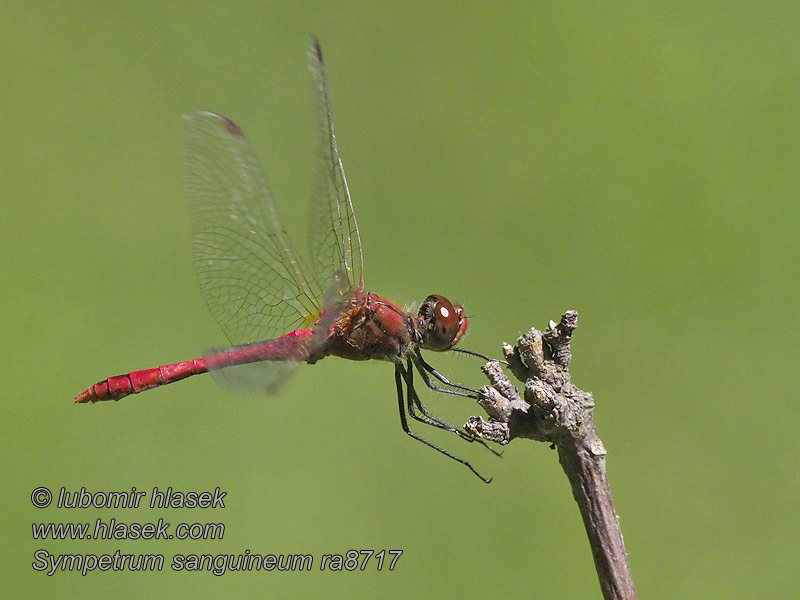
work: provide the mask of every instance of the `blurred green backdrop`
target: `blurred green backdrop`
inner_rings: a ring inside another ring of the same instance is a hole
[[[598,429],[609,451],[609,475],[639,593],[645,598],[785,598],[796,588],[798,532],[797,340],[800,119],[800,11],[797,4],[748,2],[539,5],[535,4],[250,2],[6,4],[0,10],[0,157],[4,392],[2,426],[2,579],[13,597],[320,597],[331,598],[598,597],[599,590],[581,520],[554,454],[543,445],[514,442],[501,460],[444,436],[428,435],[496,477],[485,487],[461,467],[406,438],[398,425],[391,367],[331,360],[303,369],[277,397],[236,397],[201,377],[114,404],[74,406],[71,398],[88,385],[111,374],[187,359],[225,341],[198,292],[191,264],[189,220],[180,184],[179,115],[208,108],[230,116],[246,131],[269,175],[285,222],[302,242],[311,179],[314,127],[305,51],[312,32],[321,38],[329,67],[337,130],[362,230],[368,288],[409,305],[436,291],[466,304],[471,320],[465,347],[497,355],[501,343],[574,307],[582,320],[574,342],[573,378],[596,396]],[[268,553],[343,553],[350,549],[404,549],[394,572],[226,573],[58,573],[51,577],[32,570],[33,553],[42,547],[52,553],[162,553]],[[34,509],[29,496],[37,486],[98,491],[163,488],[228,491],[224,511]],[[223,541],[33,541],[32,522],[90,522],[114,517],[123,522],[223,522]],[[480,409],[468,402],[425,394],[429,408],[458,424]],[[465,383],[482,384],[478,363],[459,357],[435,356],[437,366]]]

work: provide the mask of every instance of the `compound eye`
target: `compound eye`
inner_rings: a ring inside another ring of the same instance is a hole
[[[423,328],[423,337],[422,346],[427,349],[438,351],[448,350],[455,346],[466,331],[467,321],[463,314],[463,307],[453,305],[448,299],[438,295],[430,295],[420,308],[420,324]]]

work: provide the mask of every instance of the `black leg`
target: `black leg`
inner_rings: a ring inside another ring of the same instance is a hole
[[[498,362],[505,365],[509,365],[508,364],[507,360],[491,358],[479,353],[461,348],[451,348],[452,351],[468,355],[479,358],[483,360],[488,361]]]
[[[414,388],[413,381],[413,371],[411,360],[407,360],[407,367],[403,372],[403,376],[405,380],[408,391],[407,403],[408,407],[409,415],[417,421],[448,431],[455,434],[460,438],[470,443],[477,442],[482,446],[489,450],[498,457],[502,456],[502,452],[496,450],[484,441],[462,431],[430,413],[420,399]],[[423,417],[418,417],[413,409],[415,405],[423,415]],[[447,392],[445,388],[432,388]],[[420,371],[425,380],[424,371]]]
[[[410,366],[403,372],[403,377],[407,386],[410,390],[406,399],[406,403],[409,416],[419,422],[436,427],[444,429],[450,428],[456,429],[442,421],[437,423],[439,420],[432,416],[422,404],[417,395],[413,386],[413,373]],[[418,416],[415,411],[415,405],[419,406],[423,416]],[[410,384],[406,374],[412,375]],[[414,392],[412,395],[411,390]]]
[[[395,375],[398,398],[398,402],[401,424],[404,432],[414,439],[428,446],[461,464],[465,465],[471,472],[485,483],[491,483],[491,478],[487,479],[477,472],[470,463],[458,457],[439,447],[419,436],[410,430],[406,416],[406,412],[404,400],[403,385],[406,370],[401,363],[397,363]],[[412,394],[412,387],[408,394]]]
[[[409,360],[403,374],[408,390],[407,404],[409,415],[417,421],[454,433],[467,441],[472,442],[476,440],[474,437],[461,431],[457,428],[442,420],[430,413],[420,399],[414,388],[413,381],[413,370]],[[419,409],[423,417],[417,416],[414,410],[414,405]]]
[[[414,364],[428,387],[434,391],[479,400],[483,395],[481,391],[458,384],[452,382],[424,360],[418,350],[413,359]],[[484,441],[468,435],[471,441],[477,441],[483,446],[499,457],[503,456],[503,451],[498,451]],[[445,387],[437,386],[428,375],[428,373],[446,385],[457,389],[452,389]],[[421,408],[430,418],[436,419],[430,415],[421,406]],[[463,392],[458,390],[466,390],[470,393]],[[468,439],[462,435],[462,439]]]
[[[427,386],[434,391],[465,397],[476,399],[480,397],[480,391],[469,387],[458,384],[452,382],[424,360],[419,351],[413,357],[414,363]],[[444,384],[450,387],[439,387],[429,378],[428,373]]]

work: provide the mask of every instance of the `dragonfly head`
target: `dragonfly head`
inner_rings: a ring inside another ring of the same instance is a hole
[[[467,320],[463,313],[463,307],[455,306],[447,299],[439,295],[429,295],[420,307],[418,320],[418,324],[422,335],[422,348],[437,351],[444,351],[453,348],[459,341],[466,331],[467,327]]]

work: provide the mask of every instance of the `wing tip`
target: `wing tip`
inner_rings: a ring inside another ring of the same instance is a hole
[[[320,63],[324,64],[324,60],[320,42],[316,35],[312,35],[311,48],[316,58]]]
[[[231,134],[235,137],[243,138],[245,133],[230,119],[221,114],[210,111],[197,111],[182,115],[182,119],[188,123],[198,120],[215,121],[221,123],[227,130]]]
[[[235,137],[243,138],[244,134],[240,128],[231,120],[221,115],[217,115],[231,134]]]

